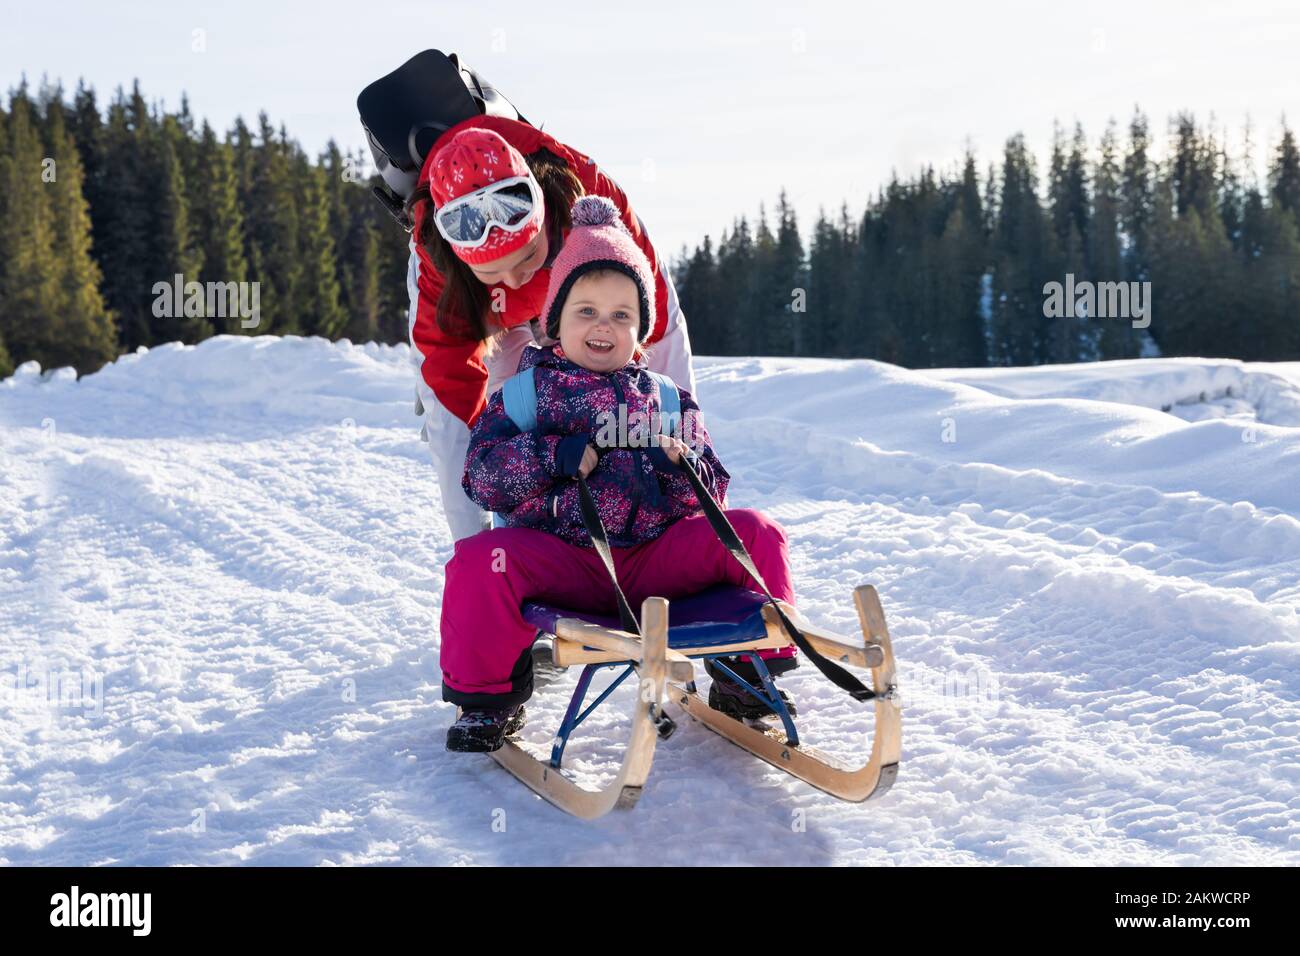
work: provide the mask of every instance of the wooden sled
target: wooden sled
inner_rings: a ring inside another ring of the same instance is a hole
[[[757,651],[785,647],[791,643],[763,595],[736,586],[718,586],[671,604],[663,598],[647,598],[640,611],[643,640],[621,628],[618,619],[529,602],[523,608],[524,619],[555,637],[553,659],[558,667],[583,665],[583,671],[548,757],[534,746],[509,738],[492,756],[504,768],[553,805],[586,820],[635,805],[649,774],[657,741],[669,737],[676,726],[662,709],[666,698],[684,709],[691,717],[756,756],[831,795],[855,803],[884,794],[896,779],[901,750],[901,714],[895,684],[895,665],[883,611],[875,588],[864,584],[854,595],[865,642],[848,639],[809,625],[787,604],[782,608],[819,653],[842,664],[872,671],[875,725],[869,759],[861,767],[851,767],[801,742],[792,718],[779,696]],[[633,672],[639,679],[629,740],[622,764],[613,782],[597,791],[581,787],[560,772],[563,751],[573,730]],[[744,723],[710,708],[695,690],[693,659],[711,659],[725,670],[719,657],[746,656],[763,680],[763,687],[746,686],[776,712],[776,718],[758,724]],[[623,668],[623,673],[586,708],[582,707],[595,672],[606,667]]]

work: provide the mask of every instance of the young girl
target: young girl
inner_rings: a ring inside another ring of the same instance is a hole
[[[447,567],[441,620],[443,699],[463,708],[446,739],[449,751],[492,751],[523,724],[523,703],[532,694],[532,647],[538,631],[522,619],[521,606],[530,599],[600,613],[616,613],[616,595],[581,519],[576,475],[586,478],[609,540],[619,582],[634,609],[648,596],[683,597],[720,582],[759,588],[717,539],[678,463],[687,456],[712,494],[724,506],[729,476],[712,448],[690,392],[679,387],[684,440],[659,434],[641,447],[601,448],[598,438],[619,422],[645,422],[660,410],[658,383],[647,373],[642,350],[655,314],[653,275],[649,263],[619,219],[616,206],[604,197],[586,196],[572,206],[573,229],[553,265],[543,316],[547,332],[559,345],[525,350],[521,367],[535,366],[537,428],[522,433],[507,413],[499,389],[473,425],[462,485],[474,503],[503,517],[506,525],[460,540]],[[778,524],[754,509],[725,511],[775,598],[794,604],[785,532]],[[770,711],[713,669],[709,704],[737,716],[758,717]],[[797,666],[793,647],[761,653],[774,675]],[[744,658],[726,661],[741,676],[758,681]]]

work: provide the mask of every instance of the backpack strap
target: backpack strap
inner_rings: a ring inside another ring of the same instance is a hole
[[[537,424],[537,405],[536,386],[534,374],[535,365],[513,375],[502,384],[502,397],[506,413],[521,432],[531,431]],[[491,513],[492,528],[506,527],[505,520],[500,514]]]
[[[660,432],[672,435],[680,435],[682,428],[680,395],[677,387],[672,378],[665,374],[647,370],[647,374],[658,383],[660,396]]]
[[[521,432],[531,431],[537,425],[537,403],[536,386],[534,374],[536,366],[532,366],[508,378],[502,385],[502,393],[505,411]]]

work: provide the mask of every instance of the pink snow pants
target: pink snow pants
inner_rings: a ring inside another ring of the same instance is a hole
[[[616,597],[604,566],[593,548],[576,546],[548,532],[520,527],[486,530],[456,542],[454,555],[447,565],[441,619],[441,665],[443,673],[443,699],[464,707],[501,707],[523,702],[532,691],[531,647],[537,636],[536,628],[522,619],[521,604],[530,600],[617,616]],[[718,540],[702,512],[676,521],[657,539],[631,548],[612,548],[617,577],[631,607],[637,615],[645,597],[682,598],[723,582],[759,589],[756,584]],[[725,512],[774,597],[794,605],[786,532],[778,523],[755,509],[730,509]],[[759,652],[764,659],[793,657],[794,647]]]

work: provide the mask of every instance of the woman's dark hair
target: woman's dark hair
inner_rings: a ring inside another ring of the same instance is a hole
[[[426,251],[444,280],[444,287],[436,307],[436,320],[443,333],[464,339],[483,340],[490,336],[486,320],[490,298],[488,289],[456,254],[435,227],[433,215],[425,215],[414,238]],[[543,148],[524,157],[530,170],[541,188],[544,199],[548,241],[559,244],[562,234],[571,224],[570,212],[574,201],[585,193],[582,183],[563,158]],[[407,210],[413,214],[416,206],[422,202],[433,203],[428,181],[423,180],[407,202]]]

